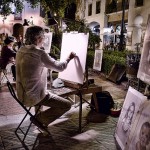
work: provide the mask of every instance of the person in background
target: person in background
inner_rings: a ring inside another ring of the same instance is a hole
[[[14,82],[16,79],[16,74],[15,61],[16,53],[13,49],[13,46],[16,41],[15,37],[11,36],[9,36],[4,40],[4,44],[6,44],[2,47],[1,54],[1,67],[2,69],[6,69],[6,66],[10,63],[12,63],[11,69],[13,77]]]
[[[76,56],[73,52],[67,57],[65,61],[61,62],[57,61],[46,53],[45,50],[41,49],[42,45],[44,41],[44,30],[42,27],[38,26],[32,26],[28,28],[27,29],[25,35],[25,45],[21,47],[17,53],[16,58],[16,76],[17,74],[16,86],[18,98],[22,101],[25,106],[46,106],[49,108],[43,111],[40,111],[36,117],[42,124],[42,125],[46,127],[52,122],[61,116],[71,108],[71,103],[70,101],[55,94],[49,92],[47,88],[47,69],[51,69],[55,71],[60,72],[67,68],[68,63]],[[34,119],[30,118],[33,122],[34,124],[39,125],[34,122]]]
[[[19,37],[17,39],[18,51],[19,49],[23,44],[23,39],[21,35],[19,35]]]

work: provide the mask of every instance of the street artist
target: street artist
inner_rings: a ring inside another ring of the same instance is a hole
[[[32,26],[28,28],[27,28],[25,36],[25,45],[21,47],[16,56],[16,86],[18,98],[22,101],[25,106],[35,106],[41,105],[50,107],[46,110],[42,111],[38,114],[36,118],[41,122],[43,126],[47,127],[50,123],[54,121],[61,116],[71,108],[71,103],[70,101],[55,94],[51,93],[47,90],[47,69],[51,69],[55,71],[60,72],[66,69],[68,63],[76,56],[73,52],[68,56],[64,62],[57,61],[50,56],[41,48],[44,40],[44,30],[42,27],[38,26]]]

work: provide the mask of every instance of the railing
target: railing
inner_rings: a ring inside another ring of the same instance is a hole
[[[106,7],[106,14],[117,12],[122,11],[122,3],[117,3],[117,6],[113,6],[112,4],[108,4]],[[129,5],[127,3],[125,6],[125,10],[129,9]]]

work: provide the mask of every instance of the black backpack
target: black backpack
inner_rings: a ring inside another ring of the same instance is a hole
[[[108,91],[103,91],[96,93],[98,107],[99,109],[99,113],[106,114],[106,115],[110,115],[110,109],[113,108],[114,104],[113,98],[112,97]],[[95,111],[95,105],[93,97],[93,96],[92,94],[91,101],[91,109]]]

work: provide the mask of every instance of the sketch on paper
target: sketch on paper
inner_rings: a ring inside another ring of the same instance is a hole
[[[70,61],[67,67],[63,72],[59,72],[59,73],[58,77],[64,80],[81,84],[83,84],[84,78],[85,68],[86,62],[87,50],[89,34],[81,33],[63,33],[62,40],[61,50],[60,61],[64,61],[69,56],[70,52],[75,52],[77,56],[77,57]]]
[[[47,33],[43,34],[45,35],[43,45],[42,45],[44,48],[46,52],[46,53],[50,53],[51,46],[52,40],[52,32]]]
[[[150,116],[149,112],[150,108],[150,103],[149,101],[145,101],[147,102],[144,102],[143,107],[141,110],[141,111],[136,118],[134,125],[132,128],[133,131],[131,135],[130,133],[130,142],[128,148],[128,150],[144,150],[142,149],[149,150],[150,148]]]
[[[132,130],[132,126],[134,125],[135,119],[137,115],[137,113],[141,105],[145,100],[146,102],[146,97],[142,94],[131,87],[129,87],[124,103],[122,109],[121,114],[120,114],[116,129],[115,133],[115,137],[117,141],[121,148],[121,149],[125,149],[126,146],[127,148],[129,136]]]
[[[103,51],[101,50],[95,50],[95,54],[94,61],[93,69],[100,71],[101,71],[102,59]]]
[[[143,48],[141,56],[140,63],[137,76],[139,79],[148,84],[150,84],[150,35],[149,37],[150,29],[150,15],[148,19],[147,28],[145,34]]]

